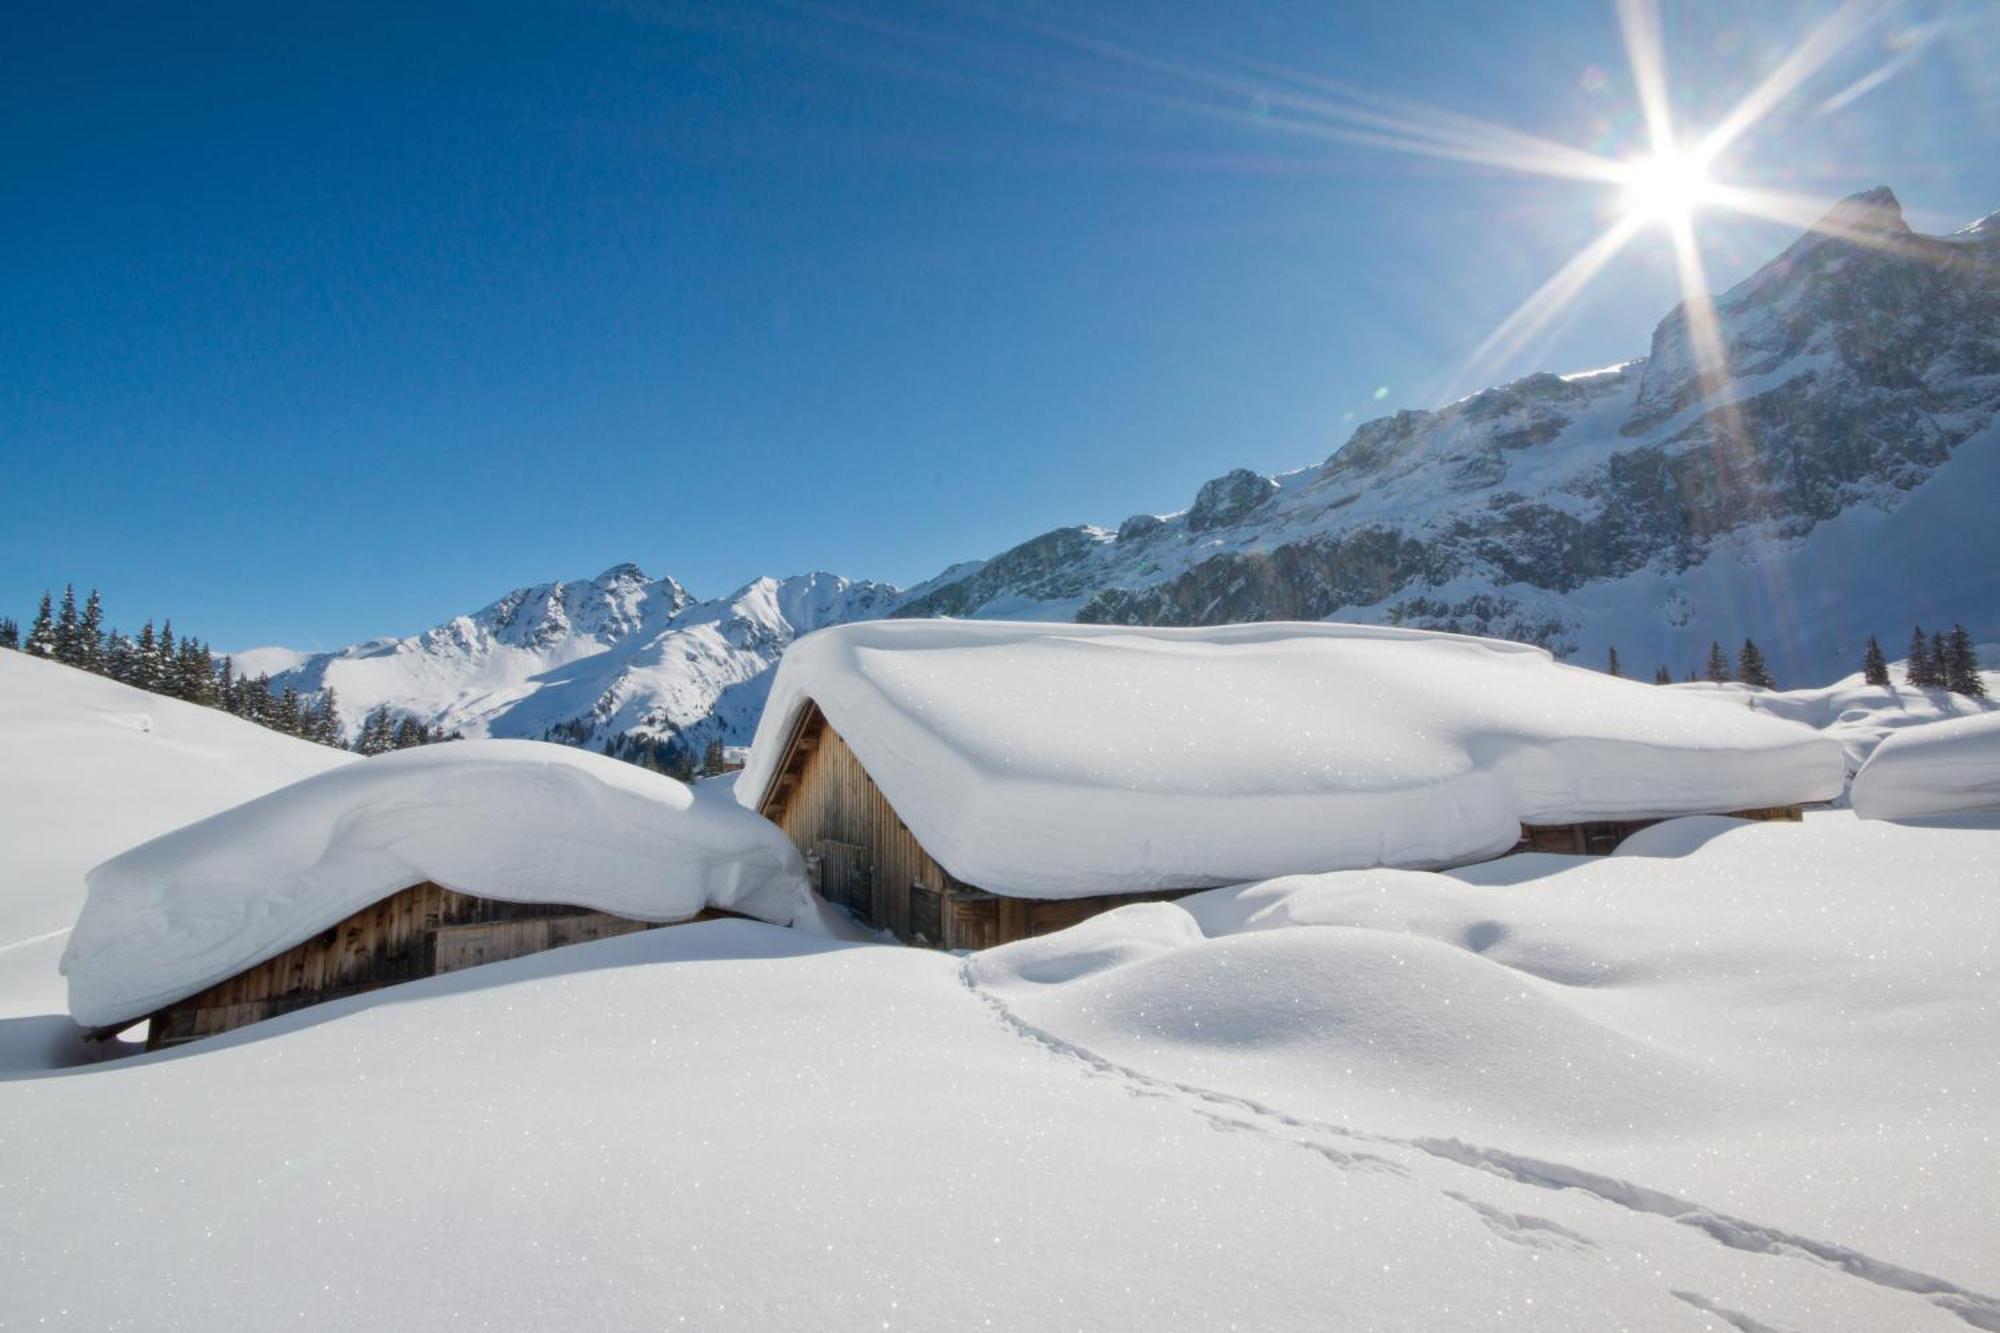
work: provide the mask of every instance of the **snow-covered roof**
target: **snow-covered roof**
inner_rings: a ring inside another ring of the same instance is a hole
[[[2000,808],[2000,713],[1986,713],[1896,731],[1879,744],[1854,778],[1850,797],[1855,813],[1863,818],[1890,819]]]
[[[826,715],[925,849],[958,879],[997,892],[1038,899],[1211,885],[1334,868],[1445,865],[1495,855],[1515,843],[1521,825],[1724,811],[1832,799],[1843,789],[1840,747],[1803,726],[1757,713],[1741,702],[1704,698],[1565,666],[1534,646],[1383,627],[1276,623],[1193,629],[916,620],[847,624],[801,638],[783,658],[737,795],[756,806],[775,780],[790,733],[810,700]]]
[[[714,907],[789,923],[804,879],[800,859],[776,827],[729,801],[696,800],[687,787],[657,773],[570,747],[532,741],[464,741],[391,753],[318,774],[140,845],[90,871],[87,897],[63,959],[72,1016],[87,1027],[123,1022],[214,984],[310,937],[366,906],[424,880],[489,899],[570,904],[646,921],[677,921]]]

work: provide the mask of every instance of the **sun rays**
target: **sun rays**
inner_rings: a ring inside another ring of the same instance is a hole
[[[1514,362],[1620,252],[1649,229],[1660,229],[1670,241],[1686,311],[1691,358],[1709,376],[1721,369],[1721,337],[1708,294],[1698,235],[1701,215],[1721,210],[1807,229],[1818,227],[1862,244],[1896,249],[1899,237],[1826,217],[1829,202],[1727,178],[1724,157],[1834,60],[1880,23],[1887,9],[1879,0],[1846,0],[1792,45],[1761,79],[1705,131],[1692,132],[1678,120],[1669,88],[1667,50],[1655,0],[1613,0],[1646,151],[1623,158],[1265,61],[1223,55],[1198,62],[1167,57],[1051,23],[1029,25],[1037,36],[1124,71],[1140,83],[1115,90],[1153,105],[1293,135],[1605,188],[1605,208],[1612,220],[1487,335],[1450,382],[1453,393],[1476,387]]]

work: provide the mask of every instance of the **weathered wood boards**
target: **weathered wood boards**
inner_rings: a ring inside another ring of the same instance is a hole
[[[567,944],[649,929],[654,924],[564,904],[520,903],[483,898],[427,882],[416,884],[352,915],[289,950],[153,1013],[146,1047],[151,1050],[207,1036],[326,1001],[406,981],[524,955]]]
[[[1659,818],[1622,821],[1599,821],[1561,825],[1523,825],[1521,840],[1509,853],[1542,852],[1582,855],[1607,855],[1634,833],[1662,822]],[[1799,822],[1803,816],[1799,805],[1753,809],[1729,812],[1729,817],[1761,821]]]

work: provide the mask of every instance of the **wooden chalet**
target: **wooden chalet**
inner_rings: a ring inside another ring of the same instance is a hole
[[[412,886],[348,916],[309,939],[198,992],[152,1012],[146,1048],[153,1051],[230,1030],[307,1007],[415,979],[446,974],[567,945],[681,923],[647,922],[564,904],[505,901],[458,892],[427,881]],[[707,908],[689,921],[734,915]]]
[[[1151,892],[1054,900],[1003,896],[960,881],[931,856],[899,817],[853,751],[815,704],[807,703],[792,728],[774,776],[759,802],[758,811],[788,835],[806,859],[808,877],[823,897],[906,942],[948,949],[980,949],[1062,929],[1124,903],[1171,899],[1189,891]]]
[[[937,861],[904,823],[851,748],[815,703],[808,700],[794,723],[757,809],[791,839],[806,861],[809,878],[823,897],[908,943],[951,949],[981,949],[1066,928],[1097,914],[1128,903],[1169,900],[1196,890],[1151,891],[1066,899],[1014,898],[961,881]],[[1522,826],[1520,842],[1508,854],[1530,851],[1606,855],[1632,834],[1675,815],[1658,818]],[[1797,821],[1802,808],[1796,805],[1729,812],[1738,818]]]

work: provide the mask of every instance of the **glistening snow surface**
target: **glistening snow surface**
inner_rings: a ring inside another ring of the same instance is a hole
[[[745,921],[690,925],[563,949],[322,1006],[156,1056],[0,1084],[0,1324],[163,1330],[267,1327],[852,1330],[881,1328],[1450,1329],[1962,1333],[2000,1323],[2000,1184],[1990,1143],[2000,1025],[1990,966],[2000,830],[1889,825],[1838,814],[1789,825],[1677,820],[1612,859],[1509,857],[1500,881],[1372,871],[1221,891],[970,959],[902,948],[845,947]]]
[[[971,961],[905,948],[846,947],[746,921],[695,924],[582,945],[345,999],[167,1052],[57,1074],[4,1063],[11,1032],[67,1017],[0,1018],[0,1232],[0,1327],[452,1329],[1213,1328],[1678,1333],[1957,1333],[2000,1326],[2000,1162],[1990,1150],[2000,1025],[1994,978],[2000,819],[1974,815],[1902,825],[1835,814],[1786,825],[1684,819],[1641,833],[1610,859],[1523,856],[1451,873],[1317,876],[1208,894]],[[216,798],[228,767],[263,782],[288,763],[342,762],[338,754],[38,662],[0,679],[35,684],[32,721],[0,691],[0,737],[31,815],[1,803],[0,891],[91,837],[126,837],[159,807]],[[102,719],[131,705],[151,709],[151,732]]]
[[[89,876],[89,894],[63,959],[73,1017],[86,1027],[130,1020],[282,951],[362,908],[426,879],[483,898],[576,905],[647,921],[682,920],[712,906],[789,924],[805,880],[796,852],[776,828],[728,801],[696,800],[686,786],[654,772],[572,748],[528,741],[465,741],[387,754],[321,774],[145,843],[97,867]]]
[[[1277,623],[1201,629],[1154,629],[992,622],[883,621],[826,628],[797,642],[784,659],[737,795],[754,804],[773,777],[793,722],[809,700],[818,704],[925,848],[959,879],[1000,893],[1047,898],[1237,882],[1288,873],[1378,865],[1435,866],[1485,858],[1513,845],[1523,824],[1732,810],[1831,799],[1843,789],[1840,749],[1806,728],[1745,707],[1559,665],[1543,650],[1518,644],[1371,626]]]
[[[1869,819],[1892,819],[1947,814],[1967,810],[2000,809],[2000,713],[1987,713],[1896,733],[1880,743],[1853,781],[1851,800],[1856,814]]]

